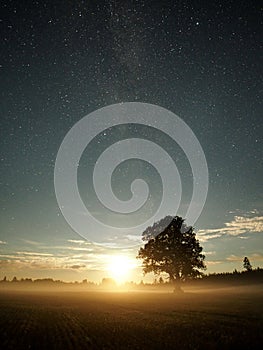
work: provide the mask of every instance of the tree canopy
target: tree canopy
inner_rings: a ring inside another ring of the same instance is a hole
[[[202,253],[202,248],[196,238],[193,227],[188,227],[184,224],[184,220],[178,216],[166,216],[166,217],[145,230],[142,235],[144,240],[148,242],[144,246],[140,248],[137,258],[143,259],[143,270],[145,274],[152,272],[155,274],[159,274],[163,272],[168,274],[171,282],[179,282],[190,278],[194,278],[202,274],[199,270],[203,270],[206,268],[204,262],[205,257]],[[157,236],[155,232],[161,232],[157,234]]]

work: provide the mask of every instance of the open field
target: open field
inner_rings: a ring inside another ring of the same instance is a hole
[[[260,349],[263,343],[263,285],[255,287],[242,287],[235,289],[225,289],[187,292],[181,295],[165,292],[125,292],[121,293],[101,292],[78,292],[0,291],[0,349]]]

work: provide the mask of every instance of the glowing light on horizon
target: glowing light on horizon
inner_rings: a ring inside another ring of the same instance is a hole
[[[126,256],[120,255],[116,256],[112,256],[110,259],[107,269],[109,273],[111,278],[112,278],[119,284],[124,282],[128,280],[129,277],[131,272],[136,266],[135,262],[130,258]]]

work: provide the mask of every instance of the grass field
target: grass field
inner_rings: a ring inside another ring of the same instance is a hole
[[[0,349],[7,349],[261,349],[263,342],[263,287],[243,287],[235,289],[225,289],[188,292],[181,295],[165,292],[125,292],[121,293],[99,292],[80,292],[0,291]]]

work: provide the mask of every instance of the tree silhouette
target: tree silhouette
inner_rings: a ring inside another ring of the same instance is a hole
[[[251,265],[249,260],[248,257],[244,257],[243,263],[243,267],[249,272],[252,271],[252,265]]]
[[[201,275],[200,269],[206,269],[204,262],[205,257],[202,253],[202,248],[199,244],[192,227],[185,227],[183,218],[176,216],[175,217],[168,216],[166,217],[145,230],[142,235],[143,239],[147,241],[143,248],[140,248],[137,258],[143,259],[143,270],[145,274],[152,272],[159,275],[162,271],[168,274],[171,282],[174,283],[175,289],[174,291],[181,291],[180,283],[183,281],[190,278],[194,278]],[[157,234],[157,236],[155,232],[161,232]]]

